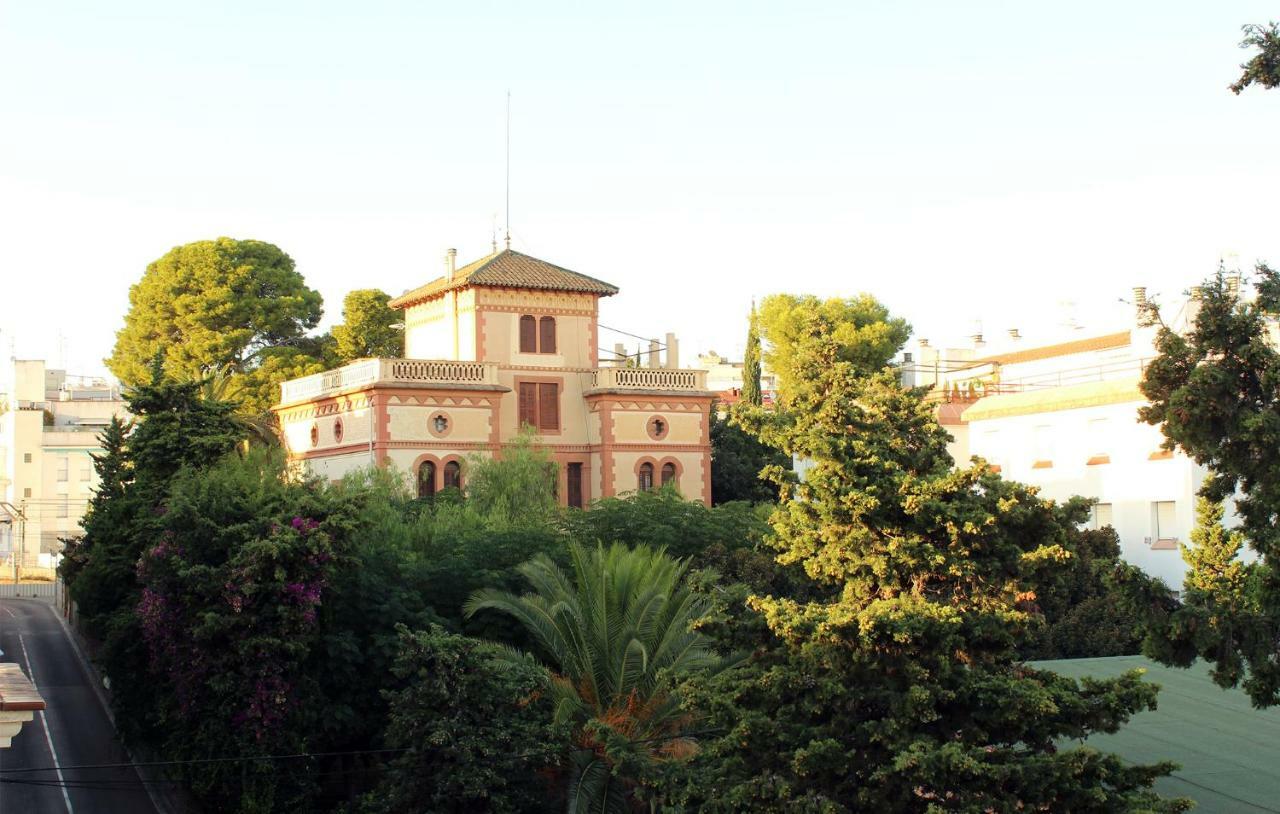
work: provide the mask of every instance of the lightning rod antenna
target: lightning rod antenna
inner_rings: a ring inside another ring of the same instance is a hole
[[[507,92],[506,119],[506,188],[505,237],[506,250],[511,248],[510,221],[510,147],[511,93],[509,88]]]

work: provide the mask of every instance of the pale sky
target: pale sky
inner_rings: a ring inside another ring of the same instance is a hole
[[[180,243],[225,235],[277,243],[325,298],[327,326],[350,288],[379,287],[394,294],[437,277],[449,246],[466,262],[488,252],[494,216],[502,229],[505,94],[512,91],[511,216],[515,248],[621,286],[621,295],[604,301],[601,322],[643,335],[680,334],[686,364],[701,349],[740,354],[750,300],[776,290],[834,296],[870,291],[937,344],[968,335],[979,320],[990,335],[1015,326],[1032,336],[1061,321],[1069,301],[1082,322],[1106,321],[1135,284],[1170,297],[1214,270],[1223,253],[1280,263],[1280,90],[1232,95],[1225,87],[1239,75],[1241,25],[1280,17],[1275,3],[1255,2],[786,2],[515,3],[0,0],[0,356],[45,357],[78,373],[99,373],[127,307],[127,292],[149,263]]]

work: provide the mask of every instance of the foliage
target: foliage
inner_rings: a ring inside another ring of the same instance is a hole
[[[468,461],[466,489],[469,502],[476,512],[487,521],[489,528],[500,529],[548,525],[557,511],[555,490],[558,469],[548,450],[540,444],[531,428],[524,428],[517,437],[501,448],[501,459],[475,455]]]
[[[1219,535],[1217,520],[1201,511],[1198,545],[1186,557],[1190,566],[1184,608],[1170,609],[1170,601],[1129,574],[1128,587],[1153,625],[1147,648],[1153,656],[1180,665],[1199,654],[1215,664],[1215,679],[1227,687],[1241,682],[1255,704],[1265,706],[1280,702],[1280,662],[1274,632],[1280,621],[1280,527],[1275,520],[1280,511],[1280,465],[1274,452],[1280,444],[1280,356],[1271,339],[1280,305],[1280,274],[1260,263],[1253,301],[1241,297],[1234,282],[1221,269],[1199,289],[1199,309],[1186,335],[1162,326],[1156,344],[1159,355],[1148,367],[1141,386],[1150,403],[1139,412],[1142,420],[1161,426],[1168,447],[1177,447],[1213,472],[1199,492],[1215,508],[1231,497],[1240,520],[1239,534]],[[1261,559],[1242,566],[1226,583],[1221,581],[1226,553],[1237,549],[1246,542]]]
[[[649,547],[630,548],[616,544],[591,548],[571,543],[572,578],[546,556],[535,557],[519,569],[534,590],[522,596],[495,590],[478,591],[466,605],[468,615],[490,608],[511,615],[529,630],[544,657],[555,667],[552,684],[556,721],[572,728],[571,772],[567,799],[570,812],[622,810],[637,802],[638,785],[657,763],[689,754],[696,746],[689,733],[689,716],[682,711],[673,684],[677,678],[714,669],[720,663],[705,636],[690,629],[709,610],[708,598],[691,590],[684,579],[687,565]]]
[[[821,300],[816,297],[779,294],[766,297],[761,304],[759,322],[768,345],[764,360],[770,370],[777,378],[780,397],[784,399],[807,381],[802,373],[809,361],[806,357],[820,347],[830,362],[846,362],[862,373],[877,371],[888,363],[910,335],[910,326],[900,318],[891,317],[886,308],[869,295]],[[813,341],[821,336],[822,342]]]
[[[710,415],[710,435],[712,466],[712,500],[716,505],[734,501],[745,501],[755,503],[771,503],[777,500],[778,491],[773,482],[761,477],[761,472],[768,466],[790,467],[790,459],[784,454],[763,444],[755,437],[741,428],[731,416],[726,420],[720,417],[713,403]]]
[[[1243,72],[1240,78],[1228,88],[1237,95],[1250,85],[1256,83],[1265,88],[1274,88],[1280,85],[1280,24],[1272,22],[1266,25],[1251,24],[1243,27],[1245,36],[1239,46],[1244,49],[1257,48],[1259,52],[1241,66]]]
[[[390,295],[378,289],[357,289],[348,293],[344,299],[343,310],[344,323],[335,326],[332,330],[337,358],[343,363],[362,358],[398,358],[403,356],[404,342],[401,314],[389,306]]]
[[[1112,582],[1112,576],[1121,563],[1119,538],[1111,526],[1093,530],[1079,528],[1088,515],[1088,501],[1078,498],[1059,508],[1059,520],[1064,536],[1063,547],[1072,555],[1061,567],[1048,574],[1046,583],[1035,586],[1036,604],[1044,623],[1034,634],[1031,642],[1020,649],[1021,655],[1029,660],[1100,657],[1135,654],[1141,651],[1143,620]]]
[[[165,352],[165,370],[172,378],[199,379],[205,371],[229,364],[243,365],[254,352],[293,341],[318,322],[321,311],[320,294],[306,287],[291,258],[275,246],[260,241],[219,238],[176,247],[148,267],[144,277],[130,289],[130,308],[108,365],[124,384],[135,385],[147,381],[150,362],[159,350]]]
[[[1180,811],[1190,803],[1159,799],[1148,787],[1172,766],[1128,766],[1118,758],[1088,749],[1059,749],[1060,740],[1114,731],[1135,711],[1154,707],[1156,691],[1134,672],[1114,680],[1080,682],[1026,666],[1017,654],[1036,624],[1035,587],[1048,584],[1070,556],[1062,511],[1027,487],[1005,481],[983,464],[953,471],[946,436],[919,392],[902,390],[893,371],[865,375],[866,360],[889,356],[884,337],[895,334],[892,323],[839,332],[819,309],[791,315],[790,333],[784,413],[754,412],[745,417],[768,443],[813,462],[802,483],[783,482],[782,500],[770,520],[780,563],[798,565],[828,593],[812,597],[754,596],[750,601],[773,635],[743,668],[687,684],[690,706],[710,727],[728,730],[662,787],[669,805],[700,811],[892,811],[961,810]]]
[[[548,812],[559,809],[546,777],[538,775],[555,758],[551,750],[566,736],[552,724],[549,678],[544,670],[527,659],[504,659],[499,647],[456,635],[434,626],[424,632],[401,629],[401,651],[393,670],[401,688],[388,694],[392,715],[387,734],[387,748],[405,750],[391,761],[387,777],[363,802],[362,814],[398,814],[402,812]]]
[[[755,509],[744,503],[731,503],[709,508],[699,501],[684,500],[673,488],[624,494],[596,501],[589,511],[570,510],[564,514],[563,528],[569,538],[584,545],[615,542],[632,547],[644,546],[664,550],[675,557],[691,559],[693,567],[704,567],[704,557],[713,552],[757,546],[768,528]]]
[[[747,404],[758,407],[762,405],[761,379],[761,350],[758,326],[758,317],[753,303],[749,319],[748,331],[744,354],[743,371],[742,400]]]

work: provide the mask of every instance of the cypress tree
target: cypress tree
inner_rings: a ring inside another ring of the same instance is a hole
[[[761,373],[761,357],[757,313],[753,302],[749,320],[749,326],[744,354],[742,396],[742,402],[759,407],[762,403],[762,396],[760,383]]]

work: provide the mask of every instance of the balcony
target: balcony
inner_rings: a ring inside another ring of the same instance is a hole
[[[499,390],[498,367],[495,363],[441,360],[391,359],[364,359],[336,369],[288,381],[282,383],[280,407],[376,385],[410,387],[454,387],[464,389]]]
[[[701,393],[706,391],[706,371],[657,368],[635,368],[618,367],[597,369],[591,373],[590,389],[612,391],[645,391]]]

